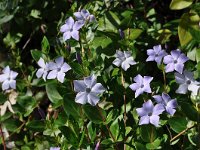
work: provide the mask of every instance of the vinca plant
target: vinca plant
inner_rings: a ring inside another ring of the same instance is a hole
[[[162,149],[170,150],[177,149],[191,150],[200,149],[200,2],[196,0],[89,0],[79,0],[75,1],[69,0],[28,0],[0,0],[0,7],[0,118],[0,149],[5,150],[115,150],[145,150]]]

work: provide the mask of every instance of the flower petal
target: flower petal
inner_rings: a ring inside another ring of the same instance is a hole
[[[102,85],[101,83],[97,83],[92,87],[91,91],[97,94],[100,94],[104,92],[105,90],[105,89]]]
[[[141,88],[140,88],[136,90],[135,94],[135,98],[136,98],[143,93],[143,89]]]
[[[151,100],[149,100],[143,104],[143,107],[148,113],[153,111],[154,106]]]
[[[9,81],[7,80],[5,80],[2,85],[2,90],[6,90],[9,89]]]
[[[8,66],[6,66],[3,70],[2,72],[5,74],[10,74],[10,67]]]
[[[50,71],[47,77],[47,79],[55,79],[57,76],[57,72],[58,74],[57,70],[53,70],[51,71]]]
[[[167,107],[175,108],[179,106],[178,105],[176,99],[174,99],[170,100],[167,104]]]
[[[185,80],[185,76],[184,75],[179,73],[175,73],[175,75],[176,83],[181,84],[185,83],[186,81]]]
[[[71,33],[72,38],[73,38],[78,41],[79,39],[79,32],[75,30],[74,29]]]
[[[0,77],[0,82],[3,82],[9,78],[9,74],[1,74]]]
[[[126,71],[130,66],[128,62],[126,60],[122,62],[121,67],[124,68],[122,69]]]
[[[149,124],[150,118],[149,116],[143,116],[140,118],[139,125],[148,124]]]
[[[166,64],[173,63],[174,61],[173,57],[170,55],[168,55],[164,57],[163,63]]]
[[[66,20],[65,24],[70,28],[68,29],[72,29],[72,28],[74,24],[74,19],[71,17],[70,17]]]
[[[63,36],[63,40],[66,41],[71,38],[71,33],[72,32],[68,31],[64,33]]]
[[[150,115],[150,123],[157,127],[158,127],[159,123],[159,119],[160,117],[156,115],[152,115],[151,117]]]
[[[75,80],[73,81],[74,85],[74,91],[77,92],[84,92],[85,91],[87,86],[86,85],[84,81],[85,80]]]
[[[198,95],[198,94],[200,87],[200,86],[199,86],[195,84],[191,84],[188,86],[188,90],[192,92],[192,95]]]
[[[147,111],[142,107],[143,108],[138,108],[136,109],[137,113],[140,117],[145,116],[147,116],[149,112]]]
[[[181,74],[182,74],[184,66],[183,64],[175,64],[175,70]]]
[[[136,91],[139,87],[140,89],[140,85],[138,83],[134,83],[129,86],[133,91]]]
[[[73,30],[77,31],[81,28],[83,27],[84,23],[84,21],[76,21],[73,27]]]
[[[166,112],[172,116],[173,116],[176,111],[176,110],[171,107],[166,106]]]
[[[139,73],[136,77],[135,76],[133,80],[140,85],[143,84],[143,78]]]
[[[159,95],[154,95],[153,97],[157,103],[162,103],[163,101],[162,97]]]
[[[16,89],[16,80],[10,80],[9,82],[9,86],[13,89]]]
[[[64,58],[62,56],[57,58],[56,57],[55,61],[58,68],[62,68],[60,67],[62,66],[64,62]]]
[[[177,61],[180,63],[184,63],[189,60],[187,56],[185,54],[181,54],[178,59]]]
[[[17,77],[18,73],[14,71],[11,71],[10,73],[10,77],[11,79],[15,79]]]
[[[99,97],[94,93],[90,92],[88,95],[88,103],[89,103],[93,106],[94,106],[98,103],[99,99]]]
[[[186,84],[181,84],[177,90],[176,89],[176,93],[182,94],[186,94],[188,90],[188,85]]]
[[[116,58],[113,62],[113,64],[119,67],[121,64],[122,62],[123,61],[118,58]]]
[[[92,76],[86,77],[85,76],[84,81],[87,86],[87,87],[92,88],[96,83],[96,77],[94,75],[90,75]]]
[[[178,60],[178,59],[181,54],[180,50],[174,50],[172,51],[171,52],[171,56],[172,56],[174,60]]]
[[[70,26],[69,26],[66,24],[65,24],[61,26],[60,31],[60,32],[64,33],[69,31],[70,30]]]
[[[63,72],[66,72],[70,70],[72,68],[66,63],[64,63],[61,68],[62,73]]]
[[[64,81],[65,73],[64,73],[60,71],[57,73],[57,77],[58,81],[60,81],[62,84]]]
[[[45,68],[46,66],[46,65],[43,58],[40,58],[38,62],[37,61],[38,65],[42,68]]]
[[[174,63],[170,63],[166,65],[168,66],[165,67],[165,71],[168,73],[169,72],[173,72],[174,70]]]
[[[87,100],[88,100],[87,95],[89,95],[85,92],[79,92],[76,96],[75,101],[76,103],[85,104],[86,104]]]
[[[153,109],[152,115],[153,114],[154,115],[156,115],[163,114],[161,113],[165,110],[162,104],[156,104],[154,108]]]

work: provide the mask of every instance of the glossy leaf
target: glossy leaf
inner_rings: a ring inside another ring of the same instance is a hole
[[[193,2],[193,0],[172,0],[170,4],[170,9],[174,10],[178,10],[186,8],[190,6]]]

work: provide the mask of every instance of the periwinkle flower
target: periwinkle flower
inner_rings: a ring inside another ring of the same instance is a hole
[[[173,72],[175,70],[181,74],[182,74],[184,66],[184,63],[189,60],[187,56],[184,55],[186,54],[181,53],[180,50],[173,50],[172,52],[171,50],[171,55],[169,55],[165,56],[163,61],[167,66],[166,65],[165,70],[168,74],[168,72]]]
[[[60,150],[60,147],[50,147],[50,150]]]
[[[78,21],[84,22],[83,23],[84,25],[86,21],[89,20],[89,22],[95,21],[95,19],[94,15],[91,15],[88,10],[82,9],[81,11],[77,12],[74,13],[74,15]]]
[[[135,94],[135,98],[139,97],[138,96],[144,92],[151,93],[150,83],[153,79],[153,77],[148,76],[144,76],[144,79],[139,73],[136,77],[135,76],[133,80],[137,83],[130,84],[132,85],[128,86],[134,91],[136,91]]]
[[[176,93],[182,94],[186,94],[188,90],[192,92],[193,95],[197,95],[200,88],[200,83],[195,80],[193,76],[193,73],[189,71],[185,70],[184,70],[183,74],[177,73],[175,73],[175,77],[176,81],[179,85],[179,87],[176,91]]]
[[[161,64],[161,62],[164,56],[165,56],[168,54],[164,51],[166,50],[162,50],[161,45],[156,45],[158,46],[154,46],[153,49],[148,49],[147,52],[148,56],[149,55],[147,59],[145,60],[148,61],[155,61],[158,63],[156,64]]]
[[[105,89],[102,85],[101,83],[96,83],[96,79],[94,75],[92,75],[88,77],[83,78],[85,79],[83,80],[74,80],[74,91],[79,93],[76,96],[75,100],[77,103],[84,104],[88,103],[92,105],[93,106],[94,106],[98,103],[99,99],[98,95],[103,93],[105,90]]]
[[[59,58],[55,59],[55,62],[49,62],[48,66],[50,71],[47,77],[47,79],[53,79],[57,78],[59,82],[60,81],[62,84],[64,81],[65,73],[71,69],[71,68],[65,61],[64,63],[64,58],[62,57],[57,57]]]
[[[148,124],[152,124],[157,127],[158,127],[159,123],[159,119],[160,119],[159,115],[162,114],[163,110],[164,112],[164,108],[162,104],[157,104],[154,106],[151,100],[147,100],[149,101],[145,102],[141,108],[137,108],[136,110],[138,115],[141,117],[139,123],[139,125]]]
[[[38,71],[36,73],[37,78],[41,78],[41,76],[44,80],[45,81],[46,81],[46,77],[48,73],[49,69],[48,67],[48,63],[45,63],[45,62],[43,58],[40,58],[38,62],[37,61],[38,65],[42,68],[38,69]]]
[[[131,65],[135,65],[136,63],[131,55],[131,52],[129,51],[122,51],[124,52],[117,50],[115,55],[116,55],[117,58],[113,61],[113,64],[119,67],[119,66],[123,67],[121,68],[126,71],[130,66]]]
[[[176,111],[175,109],[178,105],[176,99],[171,99],[171,98],[168,94],[164,93],[163,92],[161,96],[159,95],[154,95],[153,97],[158,104],[162,104],[166,111],[166,112],[172,116],[173,116]]]
[[[11,68],[8,66],[7,66],[3,69],[2,73],[4,73],[0,75],[0,81],[2,84],[2,90],[8,90],[9,88],[14,89],[16,89],[16,82],[15,78],[17,77],[18,73],[9,69]]]
[[[66,21],[64,25],[61,26],[60,30],[63,34],[64,32],[63,37],[64,41],[65,41],[71,38],[71,37],[76,40],[78,41],[79,39],[79,30],[83,25],[84,24],[80,21],[76,21],[76,23],[72,17],[69,17]]]

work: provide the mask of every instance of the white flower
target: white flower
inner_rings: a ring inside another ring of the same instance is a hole
[[[129,51],[124,51],[124,52],[117,50],[116,53],[116,57],[117,57],[113,62],[113,64],[119,67],[120,66],[126,71],[130,66],[131,65],[135,65],[136,63],[131,55],[131,52]]]
[[[38,69],[38,71],[36,73],[37,78],[39,78],[43,77],[43,78],[46,82],[46,77],[48,73],[49,69],[48,68],[48,63],[45,63],[44,59],[42,58],[40,58],[38,62],[37,61],[38,65],[42,68]]]
[[[2,90],[6,90],[10,88],[12,89],[16,89],[16,82],[15,78],[17,77],[18,73],[11,70],[10,70],[9,66],[6,66],[3,70],[2,72],[4,73],[0,75],[0,82],[2,82]]]
[[[193,76],[193,73],[186,70],[182,73],[184,74],[177,73],[179,72],[175,73],[175,77],[176,81],[179,85],[179,87],[176,91],[176,93],[182,94],[186,94],[188,90],[192,92],[192,95],[197,95],[200,87],[200,83],[195,80]]]
[[[72,68],[65,62],[64,63],[64,58],[62,57],[58,57],[60,58],[55,59],[55,62],[49,62],[48,66],[51,71],[49,73],[47,77],[47,79],[53,79],[57,78],[59,82],[60,81],[62,84],[64,81],[65,73]]]

